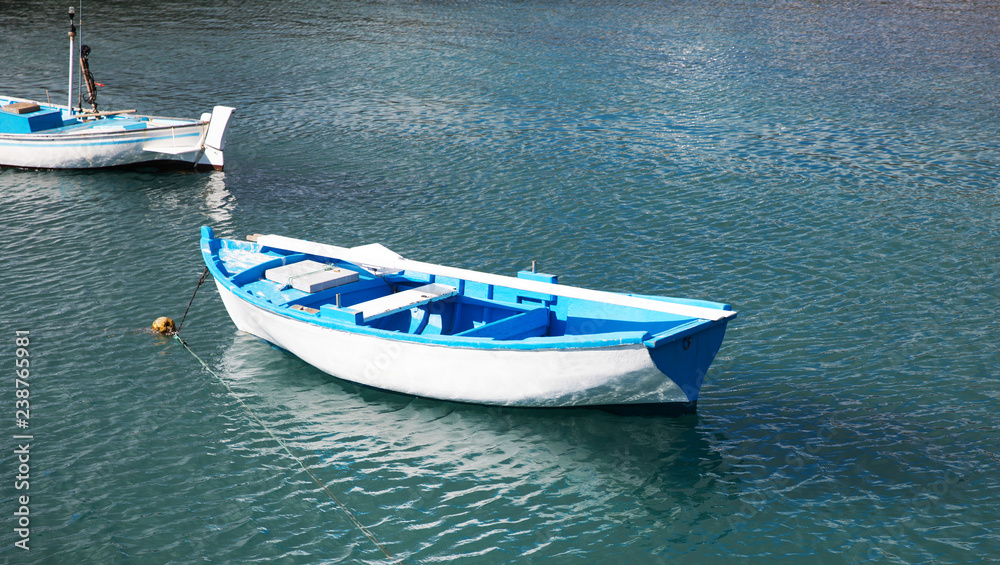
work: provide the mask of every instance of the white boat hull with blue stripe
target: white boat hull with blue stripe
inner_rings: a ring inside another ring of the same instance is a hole
[[[48,169],[83,169],[145,164],[176,164],[204,170],[223,170],[225,138],[229,120],[234,110],[225,106],[216,106],[211,114],[205,113],[198,119],[166,118],[115,112],[92,114],[73,111],[66,107],[17,98],[0,96],[0,166]]]
[[[714,302],[631,295],[588,290],[557,284],[551,275],[521,271],[517,279],[407,260],[378,245],[343,248],[277,236],[258,236],[253,243],[219,238],[207,227],[202,229],[201,250],[228,312],[238,328],[291,353],[327,373],[358,384],[404,394],[456,402],[519,407],[604,407],[693,411],[704,378],[721,345],[728,321],[737,315],[727,305]]]

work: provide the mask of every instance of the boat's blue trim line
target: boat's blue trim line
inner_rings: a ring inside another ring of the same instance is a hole
[[[175,135],[168,135],[153,137],[136,137],[131,139],[100,141],[72,142],[61,142],[57,140],[47,139],[30,139],[18,140],[15,142],[6,142],[0,138],[0,146],[14,146],[23,147],[34,145],[49,147],[84,147],[108,145],[135,144],[140,144],[163,140],[180,139],[192,137],[201,137],[201,132],[194,132]],[[95,132],[94,135],[117,135],[149,130],[126,130],[119,132]],[[32,135],[30,134],[18,134],[21,135]]]
[[[244,291],[223,277],[219,280],[237,297],[260,309],[274,314],[331,330],[342,331],[387,339],[432,345],[495,350],[499,349],[538,350],[580,348],[602,348],[624,346],[641,346],[649,334],[641,331],[627,331],[579,336],[537,337],[511,341],[449,335],[423,335],[384,330],[368,326],[358,325],[348,320],[357,320],[358,316],[350,317],[345,315],[345,321],[338,320],[307,313],[298,310],[274,307],[269,301],[262,300]],[[214,277],[217,271],[210,269]]]

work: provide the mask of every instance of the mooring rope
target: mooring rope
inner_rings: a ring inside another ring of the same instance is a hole
[[[174,333],[175,336],[180,333],[181,329],[195,297],[199,288],[205,281],[209,274],[209,270],[206,266],[198,282],[183,316]]]
[[[288,447],[256,414],[233,390],[228,383],[212,370],[190,347],[179,335],[180,329],[183,322],[183,317],[181,323],[173,334],[174,338],[211,374],[226,388],[229,393],[241,406],[267,433],[299,466],[334,502],[337,506],[348,518],[387,558],[395,561],[396,559],[378,540],[371,531],[360,522],[353,514],[315,474],[304,462],[291,451]],[[198,289],[207,277],[208,269],[206,268],[193,294],[188,306],[189,310]]]

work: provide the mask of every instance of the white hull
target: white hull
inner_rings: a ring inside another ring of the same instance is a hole
[[[290,352],[310,364],[334,376],[370,387],[441,400],[481,404],[532,407],[689,403],[687,395],[655,366],[647,347],[641,344],[594,348],[560,349],[503,349],[489,350],[438,345],[386,338],[339,330],[303,322],[260,308],[233,294],[226,286],[217,282],[218,290],[228,311],[238,328]]]

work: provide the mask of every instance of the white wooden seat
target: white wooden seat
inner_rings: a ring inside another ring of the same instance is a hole
[[[415,288],[406,290],[357,304],[347,306],[349,309],[362,312],[364,323],[374,320],[435,301],[445,299],[458,294],[457,288],[445,285],[432,283]]]
[[[333,287],[359,281],[359,274],[355,271],[337,267],[331,264],[321,263],[310,260],[304,260],[265,270],[265,278],[274,282],[308,293],[315,293]]]

